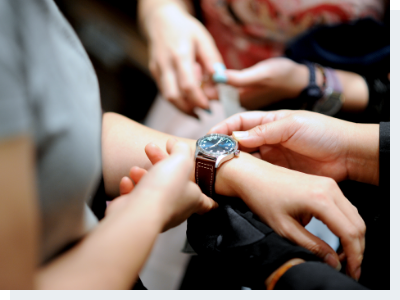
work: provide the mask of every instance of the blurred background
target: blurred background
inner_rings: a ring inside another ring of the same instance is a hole
[[[136,21],[137,1],[113,0],[57,0],[55,1],[74,28],[90,56],[99,80],[102,104],[103,110],[117,112],[127,116],[138,122],[142,122],[148,111],[157,93],[157,88],[149,73],[147,65],[148,59],[147,45],[144,38],[140,35]],[[131,101],[137,99],[141,101]]]

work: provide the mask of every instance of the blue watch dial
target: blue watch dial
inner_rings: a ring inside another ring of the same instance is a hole
[[[209,135],[202,138],[198,141],[198,145],[202,150],[205,153],[210,155],[217,156],[232,153],[235,149],[236,145],[236,141],[230,137],[228,136],[217,134],[212,134],[214,135]]]

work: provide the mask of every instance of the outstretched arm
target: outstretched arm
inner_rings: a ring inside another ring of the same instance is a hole
[[[313,215],[326,224],[342,241],[348,261],[348,273],[356,279],[358,275],[357,270],[361,263],[364,250],[364,244],[365,224],[354,207],[343,195],[337,185],[332,179],[305,174],[270,164],[243,152],[239,157],[231,160],[220,167],[216,174],[215,190],[217,194],[228,196],[239,197],[266,223],[280,235],[310,250],[333,267],[337,267],[339,263],[337,253],[321,240],[309,233],[304,227],[310,220]],[[103,153],[105,172],[109,172],[112,176],[104,175],[106,183],[106,189],[117,192],[119,182],[122,177],[129,174],[129,168],[136,164],[135,159],[140,159],[140,151],[144,154],[144,149],[147,142],[154,138],[153,143],[165,150],[167,135],[146,128],[126,118],[115,114],[104,116],[113,120],[114,124],[108,133],[104,131],[108,136],[105,140],[111,148]],[[191,148],[194,156],[195,140],[184,140]],[[121,148],[117,145],[124,141],[128,141],[133,145]],[[138,153],[130,148],[140,149]],[[126,168],[122,166],[128,161]],[[135,134],[140,131],[140,135]]]

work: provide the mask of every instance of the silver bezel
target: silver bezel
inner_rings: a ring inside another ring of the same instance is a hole
[[[236,140],[235,140],[231,137],[227,135],[215,133],[213,134],[208,134],[204,136],[197,140],[196,144],[196,148],[195,159],[197,156],[201,156],[209,159],[215,161],[215,167],[217,168],[224,162],[232,158],[239,153],[238,148],[238,144]],[[225,154],[215,154],[215,155],[207,153],[199,146],[199,141],[210,136],[214,136],[225,137],[231,139],[234,143],[234,149]]]

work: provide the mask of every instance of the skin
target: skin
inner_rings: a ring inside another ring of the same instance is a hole
[[[130,289],[150,252],[157,236],[161,232],[179,224],[193,213],[203,213],[215,207],[216,203],[202,194],[199,188],[189,178],[193,167],[192,152],[186,143],[177,143],[171,150],[171,156],[148,172],[134,190],[119,197],[115,201],[121,205],[107,209],[107,215],[98,226],[73,247],[45,265],[39,267],[38,256],[40,225],[37,197],[35,186],[35,172],[34,147],[29,137],[24,136],[0,142],[0,159],[2,166],[0,173],[2,192],[0,201],[2,205],[0,227],[2,242],[0,253],[0,288],[5,289]],[[138,176],[132,177],[139,181]]]
[[[209,78],[215,72],[213,64],[224,62],[212,37],[201,23],[190,14],[191,8],[190,1],[168,0],[140,0],[139,5],[139,23],[148,40],[150,48],[150,57],[149,68],[158,85],[164,97],[182,111],[194,116],[193,107],[199,107],[205,109],[209,108],[208,99],[218,99],[218,92],[215,85]],[[309,72],[306,66],[282,57],[277,57],[262,61],[249,68],[241,70],[225,70],[226,83],[238,87],[242,106],[250,110],[258,109],[285,99],[296,98],[308,84],[309,78]],[[342,85],[345,98],[342,110],[352,112],[364,111],[368,103],[368,88],[363,78],[355,73],[339,70],[335,71]],[[323,77],[321,71],[316,70],[317,84],[322,85]]]
[[[310,174],[323,176],[338,181],[348,179],[376,185],[379,185],[379,125],[373,124],[357,124],[340,120],[308,111],[278,111],[274,112],[248,112],[235,115],[212,128],[209,133],[232,134],[239,142],[241,150],[249,152],[254,156],[286,168]],[[348,266],[347,273],[357,280],[361,272],[359,263],[362,259],[362,255],[354,253],[351,259],[346,251],[341,257],[347,256]],[[365,224],[359,220],[351,224],[356,228],[365,232]],[[356,208],[343,208],[343,214],[356,213]],[[364,240],[362,239],[359,247],[364,247]]]
[[[223,61],[213,39],[204,26],[195,18],[189,12],[187,1],[169,0],[141,0],[138,7],[139,23],[149,42],[150,56],[149,68],[158,85],[164,97],[182,111],[188,114],[194,115],[193,108],[198,107],[205,109],[209,109],[208,98],[205,92],[201,87],[201,82],[210,75],[214,73],[213,63],[222,63]]]
[[[290,99],[298,97],[301,92],[309,84],[309,71],[307,66],[295,62],[287,58],[279,57],[268,59],[260,62],[251,67],[241,70],[226,70],[225,73],[227,79],[227,83],[238,88],[242,106],[250,110],[254,110],[280,101],[284,99]],[[342,110],[352,112],[363,111],[366,107],[368,103],[368,88],[363,78],[359,75],[355,73],[339,70],[335,70],[339,80],[342,84],[345,101],[342,106]],[[316,68],[316,81],[319,86],[322,87],[323,76],[320,70]],[[217,92],[209,96],[218,97]]]
[[[182,221],[194,212],[203,213],[217,206],[212,200],[203,197],[194,183],[193,160],[195,141],[181,139],[177,150],[167,142],[171,136],[150,129],[116,113],[106,113],[103,117],[102,144],[103,173],[106,191],[112,197],[120,197],[110,207],[101,223],[75,246],[42,267],[37,260],[39,227],[37,196],[35,189],[35,175],[34,147],[29,137],[22,137],[20,142],[10,144],[2,140],[0,144],[1,162],[0,176],[3,187],[0,202],[3,207],[0,230],[3,246],[0,253],[1,275],[1,288],[36,289],[126,289],[130,288],[147,258],[158,234]],[[228,196],[241,197],[253,211],[279,234],[311,250],[323,260],[329,253],[331,260],[325,261],[335,268],[339,263],[339,258],[333,249],[303,228],[313,215],[319,218],[337,235],[343,239],[350,266],[356,267],[355,256],[363,256],[364,228],[357,228],[355,224],[362,221],[352,206],[343,196],[334,181],[330,179],[301,173],[276,166],[242,152],[239,157],[223,164],[216,174],[216,193]],[[129,176],[132,166],[148,170],[132,192],[120,196],[121,178]],[[150,155],[152,146],[167,150],[172,155],[152,167],[152,162],[165,156]],[[10,220],[10,211],[14,212]]]

